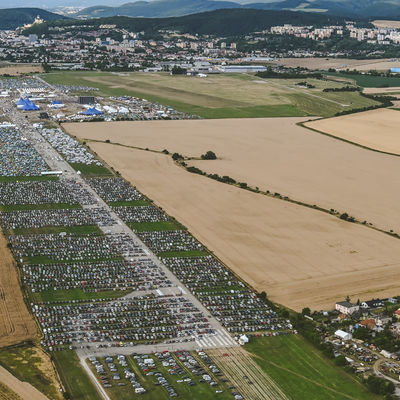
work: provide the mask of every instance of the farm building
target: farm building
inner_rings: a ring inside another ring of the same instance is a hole
[[[355,312],[359,310],[360,306],[358,305],[353,304],[347,301],[343,301],[341,302],[337,302],[335,306],[335,309],[341,313],[347,315],[353,314]]]
[[[335,332],[335,336],[345,341],[353,339],[352,338],[352,334],[341,330],[338,330]]]

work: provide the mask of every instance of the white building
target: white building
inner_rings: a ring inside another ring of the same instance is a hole
[[[344,302],[337,302],[335,306],[335,309],[341,313],[347,315],[349,315],[359,310],[361,306],[353,304],[347,301],[342,301]]]
[[[341,330],[337,330],[334,335],[344,341],[347,341],[352,339],[352,334]]]

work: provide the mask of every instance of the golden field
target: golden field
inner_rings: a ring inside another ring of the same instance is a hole
[[[349,295],[354,299],[398,294],[400,283],[397,279],[399,265],[400,247],[397,239],[360,225],[348,223],[328,214],[221,183],[199,175],[191,174],[175,164],[169,155],[99,142],[89,142],[90,148],[171,215],[175,217],[237,274],[257,290],[265,290],[272,300],[298,310],[306,306],[316,309],[331,308],[333,303]],[[188,156],[198,156],[208,150],[214,150],[223,160],[197,162],[217,168],[218,163],[233,160],[246,168],[247,182],[253,184],[251,172],[260,169],[260,159],[269,160],[254,179],[260,179],[277,184],[281,179],[278,171],[284,168],[287,175],[297,174],[284,184],[289,189],[308,168],[313,174],[303,177],[303,183],[313,187],[313,196],[329,187],[328,178],[318,178],[324,187],[316,187],[314,176],[326,173],[320,163],[332,151],[338,158],[335,164],[344,170],[351,164],[343,164],[343,156],[357,164],[353,158],[356,154],[362,160],[361,152],[375,156],[383,156],[338,141],[296,126],[299,119],[284,119],[258,120],[224,120],[221,126],[219,121],[199,121],[69,124],[64,126],[69,133],[85,139],[110,140],[121,144],[159,150],[166,148],[171,152],[181,152]],[[309,165],[303,167],[295,155],[302,153],[306,165],[321,140],[327,149]],[[337,176],[334,188],[343,192],[335,198],[341,199],[345,193],[340,184],[354,178]],[[331,172],[332,178],[341,171]],[[357,171],[362,173],[366,163]],[[373,194],[373,187],[365,195]]]

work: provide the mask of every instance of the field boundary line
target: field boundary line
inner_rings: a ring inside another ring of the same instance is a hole
[[[356,142],[354,142],[350,140],[325,132],[319,130],[308,126],[305,124],[310,123],[310,121],[303,121],[305,122],[300,122],[296,123],[296,125],[315,132],[320,134],[346,143],[349,144],[362,148],[362,149],[371,151],[387,155],[398,157],[400,157],[400,153],[396,153],[388,152],[374,148],[366,146]],[[314,120],[311,122],[317,121],[319,121],[327,119],[338,118],[336,117],[329,117],[327,118],[322,118]]]

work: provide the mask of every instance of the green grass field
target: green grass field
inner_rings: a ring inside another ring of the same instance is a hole
[[[58,83],[97,87],[100,95],[109,96],[132,95],[170,106],[180,111],[198,115],[204,118],[285,117],[303,116],[312,115],[331,116],[340,111],[377,104],[372,100],[364,98],[358,93],[345,92],[331,93],[324,93],[322,89],[343,86],[343,83],[311,79],[306,80],[316,88],[309,89],[301,88],[297,85],[301,79],[263,79],[250,74],[221,74],[209,75],[206,79],[184,76],[172,76],[167,73],[143,73],[139,72],[123,74],[115,74],[94,72],[56,72],[42,75],[44,79],[51,83]]]
[[[70,260],[56,260],[52,259],[47,256],[29,256],[24,258],[25,259],[23,260],[29,264],[56,264],[68,262],[72,261]],[[79,259],[80,262],[101,261],[122,260],[124,260],[123,259],[122,255],[121,257],[97,258],[91,258],[80,260]]]
[[[99,394],[86,373],[79,364],[79,360],[74,351],[68,350],[53,352],[52,355],[57,370],[68,394],[70,399],[77,400],[101,400],[102,398]]]
[[[62,232],[77,234],[97,234],[101,235],[104,233],[96,226],[74,226],[70,227],[52,227],[30,228],[16,228],[12,230],[3,230],[9,234],[17,235],[38,234],[58,234]]]
[[[334,73],[333,76],[346,78],[354,80],[358,86],[365,88],[386,87],[400,87],[400,77],[387,77],[375,76],[359,74],[354,74]]]
[[[28,382],[51,399],[55,397],[57,388],[52,385],[50,380],[43,374],[41,369],[42,361],[32,346],[28,345],[22,345],[9,348],[0,349],[0,364],[20,380],[24,382]]]
[[[291,400],[346,400],[350,399],[365,400],[371,400],[381,398],[371,394],[361,382],[354,376],[347,373],[324,356],[320,352],[307,342],[300,336],[288,335],[265,338],[253,338],[245,348],[254,355],[254,359],[267,374],[271,376]]]
[[[160,222],[152,222],[134,223],[130,223],[128,224],[130,228],[135,230],[138,232],[160,231],[178,230],[182,228],[176,224],[172,221],[162,221]]]
[[[89,165],[80,163],[71,163],[70,165],[77,171],[81,171],[82,175],[91,176],[95,176],[112,175],[112,172],[107,169],[106,167],[93,164]]]
[[[90,292],[85,292],[81,289],[75,288],[76,289],[64,290],[48,290],[36,293],[31,293],[31,298],[36,302],[54,302],[76,300],[106,299],[109,299],[121,297],[129,293],[128,291],[112,291]]]
[[[82,206],[78,204],[71,204],[61,203],[59,204],[32,204],[10,205],[0,205],[0,211],[10,212],[13,211],[22,211],[35,210],[68,209],[77,209],[82,208]]]
[[[41,181],[58,180],[58,177],[52,176],[20,176],[16,177],[12,176],[10,177],[4,176],[0,176],[0,183],[3,182],[15,182],[34,181]]]

